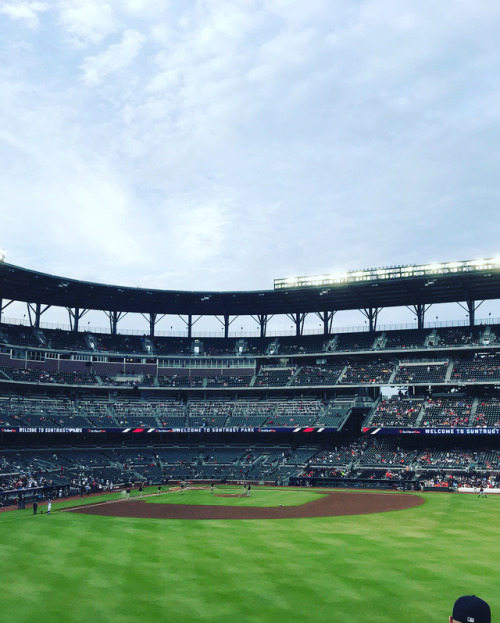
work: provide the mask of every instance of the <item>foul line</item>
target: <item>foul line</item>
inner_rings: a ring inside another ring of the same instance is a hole
[[[115,503],[119,503],[131,501],[135,501],[143,499],[147,497],[158,497],[158,493],[150,493],[142,496],[138,496],[138,495],[127,498],[125,497],[119,498],[112,500],[107,500],[99,502],[95,502],[66,508],[58,509],[57,508],[58,512],[68,512],[77,511],[83,508],[98,507],[104,505]],[[169,491],[166,491],[159,494],[162,495],[169,493]]]

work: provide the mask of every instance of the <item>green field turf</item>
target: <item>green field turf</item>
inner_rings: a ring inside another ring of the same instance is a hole
[[[172,490],[169,494],[157,496],[153,494],[145,499],[149,503],[185,504],[238,506],[275,507],[280,505],[287,506],[296,506],[310,502],[324,496],[317,490],[310,490],[306,489],[296,490],[285,488],[252,488],[250,497],[246,497],[242,486],[220,486],[214,488],[213,494],[206,490],[192,489],[185,490],[183,494],[177,490]],[[233,497],[221,497],[223,496],[235,496]]]
[[[194,521],[112,518],[58,512],[63,503],[55,503],[52,515],[32,516],[31,510],[0,513],[0,607],[2,622],[72,623],[249,622],[393,622],[447,621],[454,599],[461,594],[475,593],[491,603],[494,622],[500,620],[500,498],[478,499],[474,496],[427,492],[424,505],[410,510],[371,515],[327,518],[248,521]],[[291,505],[301,503],[311,492],[280,489],[273,493],[278,505],[286,495]],[[250,503],[269,503],[270,491],[253,488]],[[187,491],[183,498],[205,496],[213,504],[210,492]],[[167,492],[161,499],[182,496]]]

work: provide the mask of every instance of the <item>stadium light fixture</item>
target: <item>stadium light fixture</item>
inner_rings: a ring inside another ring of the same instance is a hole
[[[393,266],[313,276],[283,278],[274,280],[274,290],[307,287],[322,287],[331,285],[405,278],[428,277],[488,270],[500,270],[500,257],[496,258],[480,259],[420,265],[409,265]]]

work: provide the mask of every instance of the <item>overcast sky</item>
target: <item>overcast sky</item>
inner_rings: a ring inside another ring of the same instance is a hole
[[[68,277],[124,285],[189,290],[272,289],[274,278],[391,265],[500,256],[500,36],[500,3],[496,0],[411,0],[0,0],[0,242],[11,264]]]

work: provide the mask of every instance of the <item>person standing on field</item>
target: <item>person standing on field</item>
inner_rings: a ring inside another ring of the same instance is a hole
[[[48,500],[47,511],[47,515],[50,515],[51,511],[52,504],[52,500],[50,499]]]

